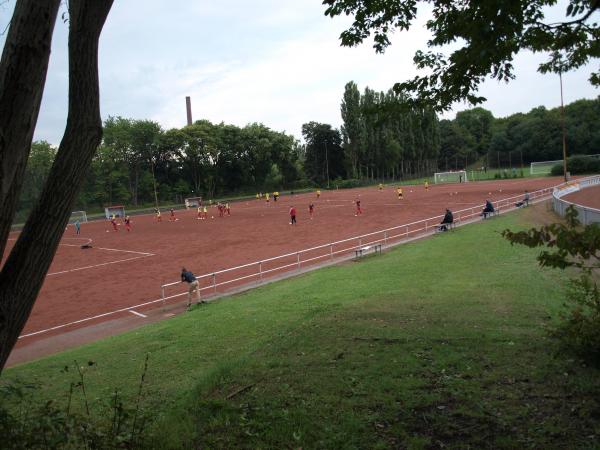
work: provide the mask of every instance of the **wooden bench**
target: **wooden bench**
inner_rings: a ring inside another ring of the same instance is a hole
[[[366,246],[361,247],[357,249],[355,249],[355,256],[357,259],[364,256],[366,254],[370,252],[377,253],[382,253],[382,244],[376,243],[378,244],[374,244]]]
[[[441,224],[441,223],[437,225],[436,232],[439,232],[450,231],[454,229],[456,225],[456,221],[454,221],[451,223]],[[447,229],[445,230],[442,229],[443,226],[446,226]]]
[[[485,219],[501,214],[500,213],[500,212],[498,208],[497,208],[492,212],[487,212],[483,213],[483,211],[481,215],[485,221]]]

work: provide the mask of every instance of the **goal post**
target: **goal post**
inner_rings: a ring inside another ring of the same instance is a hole
[[[125,217],[125,211],[124,206],[108,206],[110,207],[105,207],[105,213],[106,219],[111,219],[113,215],[118,218],[122,218]]]
[[[530,175],[551,174],[552,168],[556,165],[563,165],[563,159],[559,160],[550,161],[530,162]],[[572,155],[567,158],[567,167],[572,159],[582,159],[586,160],[593,159],[600,159],[600,154],[589,154],[585,155]]]
[[[185,198],[185,205],[186,209],[192,208],[194,207],[198,207],[202,206],[202,197],[191,197],[189,198]]]
[[[530,162],[530,174],[533,175],[546,174],[550,174],[553,167],[559,164],[563,164],[563,160],[553,160],[555,161],[550,161]]]
[[[434,184],[449,183],[457,183],[468,182],[467,172],[464,169],[459,171],[439,172],[434,173]]]
[[[69,219],[69,223],[72,224],[78,221],[81,223],[88,222],[87,215],[85,211],[73,211]]]

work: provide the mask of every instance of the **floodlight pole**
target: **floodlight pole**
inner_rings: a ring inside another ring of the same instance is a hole
[[[564,112],[563,95],[562,75],[562,71],[559,71],[560,88],[561,98],[561,117],[562,137],[563,159],[563,165],[564,179],[566,183],[568,181],[567,172],[567,161],[566,138],[566,133]]]
[[[155,200],[155,204],[157,209],[159,208],[157,194],[156,180],[154,170],[154,162],[151,158],[151,167],[153,182],[154,194]]]
[[[329,172],[328,159],[328,150],[326,140],[325,143],[326,162],[327,180],[327,187],[329,190],[330,186]]]

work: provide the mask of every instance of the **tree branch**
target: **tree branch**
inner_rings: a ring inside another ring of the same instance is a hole
[[[583,24],[596,10],[600,8],[600,1],[596,1],[596,2],[592,4],[590,10],[582,17],[576,20],[568,22],[559,22],[551,24],[546,24],[542,22],[537,21],[536,24],[546,29],[555,29],[565,27],[569,27],[573,25],[579,24]]]

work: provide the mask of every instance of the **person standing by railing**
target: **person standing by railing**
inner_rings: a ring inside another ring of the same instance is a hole
[[[199,287],[199,283],[197,279],[191,271],[189,271],[184,267],[182,267],[181,278],[181,283],[185,282],[189,283],[188,298],[188,305],[187,303],[188,308],[191,306],[192,294],[195,289],[198,303],[205,303],[201,300],[201,296]]]

